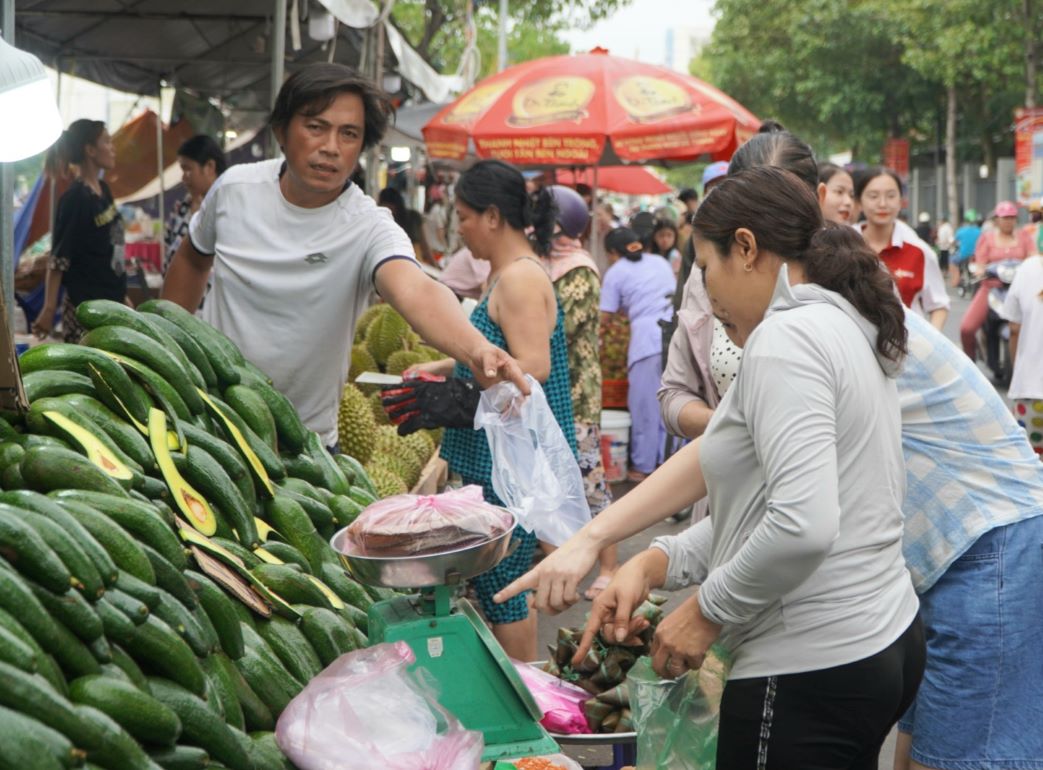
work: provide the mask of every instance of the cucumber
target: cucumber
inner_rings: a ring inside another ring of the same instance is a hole
[[[244,656],[235,662],[246,683],[272,714],[280,714],[303,687],[285,668],[271,650],[256,633],[244,627],[244,636],[248,641]]]
[[[100,667],[99,662],[91,650],[64,625],[60,621],[56,625],[58,636],[58,642],[55,648],[51,653],[61,669],[65,674],[67,679],[90,674],[100,673]]]
[[[369,490],[369,489],[358,486],[351,486],[348,492],[348,497],[364,508],[377,502],[378,498],[376,493]]]
[[[331,562],[326,562],[322,566],[317,576],[339,596],[343,601],[356,607],[367,613],[374,602],[362,586],[356,581],[338,564]]]
[[[58,624],[44,608],[23,579],[15,572],[5,567],[0,570],[0,608],[17,618],[19,622],[46,652],[53,653],[60,643],[62,636],[59,631]]]
[[[287,477],[279,482],[279,488],[282,490],[293,492],[311,499],[317,502],[325,504],[333,495],[326,490],[316,486],[312,483],[302,478]],[[317,466],[309,456],[308,460]]]
[[[112,360],[130,372],[144,387],[167,414],[188,421],[192,419],[192,411],[179,392],[167,379],[143,363],[131,357],[110,353]]]
[[[256,770],[294,770],[294,767],[284,755],[278,745],[274,732],[251,732],[250,737],[253,744],[253,754]]]
[[[65,689],[65,679],[53,657],[48,654],[21,622],[8,612],[0,609],[0,628],[29,648],[32,652],[35,662],[35,669],[57,692],[64,693]],[[32,673],[30,668],[17,665],[14,661],[4,660],[27,673]]]
[[[134,633],[124,646],[127,652],[145,669],[169,678],[201,697],[205,692],[206,684],[205,676],[195,655],[187,644],[170,626],[154,615],[150,615],[146,622],[135,629]]]
[[[111,646],[105,636],[102,635],[92,642],[88,644],[88,648],[95,660],[99,664],[99,670],[103,665],[111,664],[112,660],[112,651]]]
[[[0,624],[0,660],[14,666],[27,673],[36,673],[38,666],[37,653],[33,647],[9,629]]]
[[[312,567],[314,573],[331,554],[330,546],[319,535],[311,519],[297,501],[284,494],[277,494],[273,499],[265,503],[266,518],[285,539],[304,556]]]
[[[354,500],[345,495],[334,495],[329,502],[328,505],[333,516],[336,526],[341,527],[346,527],[353,523],[363,511],[363,507]]]
[[[167,503],[171,498],[170,492],[166,484],[163,480],[149,476],[145,476],[138,490],[148,501],[157,507],[164,519],[169,523],[173,522],[175,517],[173,512]]]
[[[156,585],[173,596],[189,610],[195,609],[198,605],[197,597],[190,587],[184,573],[172,564],[157,551],[144,543],[139,543],[148,558],[156,575]]]
[[[306,438],[304,451],[318,464],[324,476],[324,481],[320,486],[335,494],[345,494],[350,490],[350,485],[346,476],[335,461],[317,433],[309,432]]]
[[[94,608],[103,625],[104,632],[106,637],[118,643],[126,639],[132,634],[135,624],[107,595],[94,604]],[[147,616],[147,609],[141,619],[142,623]]]
[[[23,512],[16,508],[5,504],[0,504],[0,555],[20,573],[49,590],[62,594],[75,583],[66,566],[55,552],[32,526],[24,520]]]
[[[308,454],[301,454],[296,456],[283,456],[283,461],[287,474],[287,479],[279,486],[285,486],[285,481],[292,480],[302,480],[312,485],[322,485],[326,479],[319,465]]]
[[[113,665],[120,668],[131,682],[140,689],[147,691],[147,679],[136,662],[132,659],[128,653],[119,646],[114,644],[112,647]]]
[[[260,548],[254,551],[256,553],[265,552],[277,558],[281,562],[285,564],[296,564],[306,573],[311,574],[311,567],[303,556],[299,551],[288,544],[275,541],[268,541]]]
[[[81,503],[103,512],[112,521],[141,542],[152,547],[178,569],[184,569],[187,565],[187,558],[183,547],[175,533],[163,518],[161,513],[151,504],[125,498],[108,499],[102,495],[89,493],[85,494],[77,490],[54,493],[54,498],[61,503],[67,500]]]
[[[268,706],[257,695],[247,683],[242,674],[233,662],[225,655],[219,653],[212,656],[207,660],[224,669],[224,674],[233,685],[235,694],[243,715],[245,729],[252,730],[274,730],[275,720]]]
[[[75,748],[70,740],[59,732],[16,710],[0,707],[0,767],[13,770],[46,770],[66,768],[82,765],[85,753]]]
[[[155,585],[155,573],[147,557],[135,541],[126,531],[107,516],[89,505],[66,498],[60,498],[57,502],[101,544],[117,567],[149,585]]]
[[[245,730],[245,725],[243,712],[238,699],[235,682],[228,669],[219,659],[219,655],[211,655],[202,661],[202,666],[212,687],[212,692],[219,701],[226,723],[240,730]]]
[[[224,392],[224,400],[242,419],[255,434],[274,451],[278,451],[277,433],[275,420],[265,400],[254,390],[242,384],[229,386]]]
[[[226,722],[214,718],[213,713],[204,701],[175,682],[158,678],[149,678],[149,684],[153,695],[178,715],[182,725],[182,737],[185,742],[203,748],[214,758],[233,770],[254,770],[249,756]]]
[[[210,654],[219,644],[215,634],[210,637],[190,611],[170,594],[164,592],[161,601],[153,611],[154,616],[160,618],[186,641],[196,656],[203,658]]]
[[[209,359],[198,342],[181,327],[162,316],[151,314],[143,314],[141,315],[153,321],[157,328],[161,329],[173,338],[188,359],[193,364],[200,374],[207,389],[218,387],[218,379]]]
[[[343,454],[336,454],[333,459],[341,469],[351,486],[360,487],[364,489],[372,495],[376,497],[377,491],[361,463],[357,460],[349,455]]]
[[[267,564],[260,564],[250,570],[252,575],[281,598],[293,604],[299,603],[314,606],[331,607],[328,599],[306,576],[297,571],[286,566]]]
[[[257,632],[265,641],[290,673],[300,682],[308,682],[320,673],[323,667],[318,657],[297,625],[279,616],[273,616],[271,619],[257,623]]]
[[[334,519],[331,511],[326,505],[311,498],[288,489],[284,489],[280,494],[284,495],[297,502],[305,512],[320,536],[325,540],[333,535]]]
[[[63,507],[51,498],[31,490],[10,490],[0,494],[0,502],[36,513],[49,519],[74,538],[93,563],[106,586],[114,585],[118,575],[118,569],[108,552],[80,522]]]
[[[21,473],[21,463],[14,463],[4,468],[0,474],[0,482],[3,488],[10,490],[24,489],[27,486]]]
[[[188,482],[192,485],[224,514],[227,521],[234,529],[238,537],[239,542],[249,549],[253,549],[261,542],[254,521],[252,510],[246,501],[239,493],[235,485],[219,462],[203,449],[190,444],[185,457],[185,463],[182,472]]]
[[[115,589],[127,594],[144,604],[151,612],[157,607],[162,598],[163,592],[153,584],[147,583],[126,572],[121,571]]]
[[[75,587],[92,601],[103,595],[105,586],[101,576],[94,563],[72,533],[66,530],[56,522],[40,514],[19,508],[25,522],[48,544],[70,572]]]
[[[244,648],[238,613],[231,598],[206,576],[197,572],[189,571],[184,574],[190,585],[196,593],[200,606],[206,614],[217,634],[223,651],[233,660],[242,656]]]
[[[166,380],[177,392],[193,415],[203,411],[203,405],[195,388],[203,386],[202,378],[190,363],[187,371],[174,353],[144,334],[129,328],[117,326],[101,326],[90,331],[81,339],[81,344],[113,353],[125,359],[131,359],[140,362]],[[172,342],[174,348],[180,349]]]
[[[170,748],[151,751],[149,755],[152,760],[165,770],[205,770],[205,768],[211,767],[209,754],[203,749],[190,746],[175,746]]]
[[[303,424],[296,410],[288,398],[273,387],[266,381],[259,378],[255,378],[246,384],[264,400],[274,421],[279,445],[283,449],[295,454],[301,453],[307,436],[307,430]]]
[[[133,625],[141,625],[146,621],[151,611],[146,604],[130,594],[115,587],[109,589],[103,598],[127,618]],[[115,640],[122,643],[126,637],[120,637]],[[103,625],[106,620],[103,615]]]
[[[180,720],[174,712],[148,693],[127,682],[102,676],[88,676],[74,680],[69,685],[71,701],[96,708],[109,716],[138,741],[163,746],[172,746],[181,734]]]
[[[12,465],[19,465],[24,457],[25,449],[21,445],[14,441],[5,441],[0,446],[0,471]]]
[[[156,467],[155,460],[147,442],[141,433],[99,400],[79,393],[71,393],[58,398],[89,418],[110,436],[122,451],[146,471],[154,471]]]
[[[137,308],[141,312],[157,314],[178,325],[190,336],[197,340],[209,359],[221,385],[225,387],[241,382],[237,367],[246,363],[240,350],[231,340],[216,329],[175,303],[163,299],[146,301]]]
[[[37,491],[46,492],[61,489],[83,489],[103,492],[127,498],[127,493],[120,484],[89,460],[78,453],[68,449],[44,446],[36,446],[26,450],[26,455],[21,464],[21,474],[28,487]]]
[[[53,343],[33,347],[19,358],[19,366],[23,375],[43,370],[59,370],[70,371],[87,376],[91,379],[99,398],[118,414],[125,412],[143,424],[150,404],[140,388],[136,388],[125,371],[103,352],[88,347],[63,343]]]
[[[28,587],[52,617],[76,635],[79,639],[88,644],[103,636],[104,631],[101,619],[90,604],[89,605],[80,593],[70,588],[64,594],[58,595],[27,580]]]
[[[132,768],[144,770],[158,770],[158,766],[150,760],[138,742],[113,719],[103,712],[91,706],[76,703],[73,708],[78,716],[91,725],[100,735],[100,743],[95,747],[87,746],[89,761],[107,767]]]
[[[41,370],[27,374],[22,378],[27,400],[31,403],[41,398],[59,396],[67,394],[80,394],[93,397],[96,391],[89,377],[76,372],[60,370]]]
[[[76,311],[77,318],[84,327],[90,330],[105,326],[124,327],[141,334],[155,342],[162,350],[170,354],[181,369],[187,373],[196,387],[207,387],[201,373],[190,361],[176,340],[163,329],[149,315],[138,313],[127,305],[109,300],[89,300],[78,305]],[[142,356],[131,353],[127,353],[137,358]]]
[[[194,445],[204,450],[221,465],[251,509],[257,504],[257,495],[249,468],[237,450],[221,439],[194,426],[184,422],[179,422],[178,426],[183,430],[186,440],[190,446]]]

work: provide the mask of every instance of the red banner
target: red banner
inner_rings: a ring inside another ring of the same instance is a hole
[[[909,176],[910,156],[910,145],[907,139],[893,137],[888,139],[883,148],[883,162],[884,166],[893,170],[906,182]]]

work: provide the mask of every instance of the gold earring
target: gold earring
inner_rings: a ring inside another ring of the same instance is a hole
[[[745,263],[744,267],[744,271],[747,272],[752,272],[753,266],[752,268],[752,263]]]

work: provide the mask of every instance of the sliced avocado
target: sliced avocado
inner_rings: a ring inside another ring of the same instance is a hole
[[[254,516],[254,520],[259,536],[263,542],[267,542],[272,534],[281,538],[276,530],[269,524],[263,520]]]
[[[271,564],[280,565],[286,563],[262,547],[254,549],[253,553],[258,556],[261,560]]]
[[[345,607],[345,603],[332,589],[319,579],[312,575],[306,575],[307,579],[315,585],[320,590],[335,609],[340,610]]]
[[[205,535],[213,535],[217,530],[217,519],[204,497],[183,478],[176,468],[170,454],[166,416],[160,409],[152,408],[149,413],[149,440],[162,475],[171,491],[176,506],[186,517],[193,527]]]
[[[133,471],[124,463],[94,435],[88,430],[74,422],[64,415],[55,411],[44,411],[43,416],[50,421],[81,446],[86,453],[88,459],[108,475],[118,480],[130,482],[134,477]]]
[[[243,455],[256,479],[261,483],[270,497],[274,496],[275,491],[267,472],[239,429],[225,414],[206,392],[200,389],[199,393],[205,405],[220,421],[234,441],[239,450]]]

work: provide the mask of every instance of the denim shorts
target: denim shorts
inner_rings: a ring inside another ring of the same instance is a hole
[[[921,598],[921,615],[927,632],[927,666],[917,699],[898,724],[901,731],[912,734],[911,758],[920,764],[942,770],[1043,770],[1043,515],[985,532]]]

